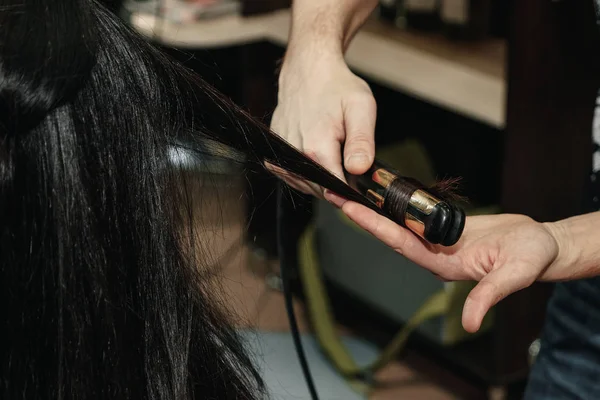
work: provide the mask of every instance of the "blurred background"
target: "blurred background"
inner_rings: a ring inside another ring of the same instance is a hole
[[[590,166],[593,99],[588,95],[596,90],[597,42],[591,2],[491,0],[383,0],[349,47],[346,58],[350,67],[370,84],[378,105],[376,134],[377,156],[402,172],[428,183],[438,178],[462,177],[461,193],[469,198],[468,214],[520,212],[544,222],[581,213],[585,208],[585,181]],[[519,399],[535,354],[551,285],[537,284],[509,297],[495,308],[478,335],[467,335],[459,324],[463,303],[471,282],[445,284],[354,227],[328,204],[290,190],[285,199],[293,217],[286,219],[287,245],[299,249],[290,263],[297,311],[310,365],[322,399],[359,399],[365,397],[352,390],[320,350],[319,338],[314,334],[317,322],[307,305],[306,284],[299,273],[309,262],[320,269],[338,336],[360,365],[373,360],[398,332],[409,337],[394,358],[377,376],[381,383],[370,399]],[[238,326],[249,339],[275,399],[308,399],[308,395],[294,349],[281,291],[280,264],[276,238],[275,177],[242,163],[207,159],[202,168],[189,164],[190,174],[209,176],[213,185],[197,185],[199,240],[209,247],[219,269],[223,302],[234,312]],[[268,123],[276,103],[277,70],[285,50],[290,22],[290,0],[115,0],[115,6],[135,30],[195,71],[255,116]],[[442,12],[445,7],[462,7],[467,11],[459,24]]]

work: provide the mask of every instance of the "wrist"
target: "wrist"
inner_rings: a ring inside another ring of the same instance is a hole
[[[562,220],[555,222],[547,222],[542,224],[552,237],[556,243],[557,249],[557,254],[555,259],[542,276],[542,280],[553,281],[559,281],[576,279],[581,272],[578,267],[582,266],[581,257],[579,247],[573,243],[573,234],[567,221]]]
[[[344,69],[348,69],[340,48],[323,46],[322,47],[312,41],[311,43],[301,44],[288,48],[285,55],[279,74],[278,82],[280,91],[284,91],[291,85],[293,90],[297,90],[296,86],[308,83],[315,84],[315,80],[329,80]]]
[[[341,40],[339,37],[330,35],[317,36],[313,33],[309,33],[301,38],[294,40],[290,40],[285,53],[283,67],[289,65],[294,66],[309,66],[313,65],[318,66],[326,65],[344,62],[344,54]]]
[[[288,43],[288,49],[298,49],[303,50],[307,49],[311,51],[320,50],[324,53],[334,53],[342,57],[352,38],[364,23],[367,18],[378,4],[378,0],[323,0],[319,1],[309,0],[295,0],[292,6],[291,27]]]

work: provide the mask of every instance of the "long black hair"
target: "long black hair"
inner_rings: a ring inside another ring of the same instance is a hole
[[[224,314],[215,305],[199,252],[191,250],[185,230],[185,188],[168,158],[169,146],[186,134],[194,132],[198,141],[215,134],[207,130],[238,129],[237,122],[202,92],[207,90],[201,81],[182,70],[127,29],[117,17],[94,0],[10,0],[0,5],[0,322],[2,332],[0,394],[3,399],[51,398],[56,399],[255,399],[264,394],[261,380]]]
[[[190,200],[182,176],[168,159],[171,145],[186,146],[192,151],[218,149],[210,143],[226,144],[233,151],[242,152],[259,166],[269,162],[373,208],[370,202],[219,94],[197,76],[171,60],[134,33],[122,21],[97,0],[4,0],[0,6],[0,323],[2,333],[0,398],[115,399],[252,399],[266,396],[263,384],[234,329],[216,303],[202,251],[191,244],[188,219]]]

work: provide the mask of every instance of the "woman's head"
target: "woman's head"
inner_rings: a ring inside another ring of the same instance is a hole
[[[193,152],[221,150],[214,142],[243,153],[260,168],[266,162],[377,210],[373,203],[249,116],[200,79],[147,44],[97,0],[5,0],[0,7],[0,321],[4,339],[1,349],[0,397],[7,398],[214,399],[252,399],[264,394],[262,383],[235,332],[213,300],[202,248],[190,242],[189,201],[186,182],[168,158],[173,145],[185,146]]]
[[[262,391],[261,382],[233,329],[212,301],[207,278],[201,274],[203,259],[201,251],[185,242],[190,227],[184,223],[186,186],[168,158],[169,146],[191,132],[199,142],[213,135],[211,126],[236,126],[211,98],[215,93],[129,31],[118,19],[95,0],[10,0],[0,6],[0,304],[3,338],[0,389],[1,398],[108,398],[128,399],[257,398]]]

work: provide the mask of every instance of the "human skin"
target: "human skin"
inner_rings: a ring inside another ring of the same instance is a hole
[[[353,221],[397,252],[446,281],[472,280],[479,282],[468,296],[463,307],[462,324],[467,332],[476,332],[480,327],[483,319],[490,308],[509,295],[527,287],[536,281],[548,281],[553,282],[589,278],[600,274],[600,212],[589,213],[553,222],[540,223],[524,215],[514,214],[504,214],[467,217],[463,235],[456,245],[449,247],[429,244],[396,223],[361,205],[344,199],[326,190],[324,197],[339,208]]]
[[[344,54],[353,37],[377,5],[378,0],[294,0],[292,7],[292,21],[290,37],[279,77],[278,102],[272,118],[271,128],[293,145],[320,163],[334,174],[343,179],[345,170],[356,175],[365,173],[374,161],[374,137],[376,114],[376,102],[367,83],[350,71],[344,59]],[[322,188],[307,181],[286,177],[289,184],[305,193],[323,197]]]

